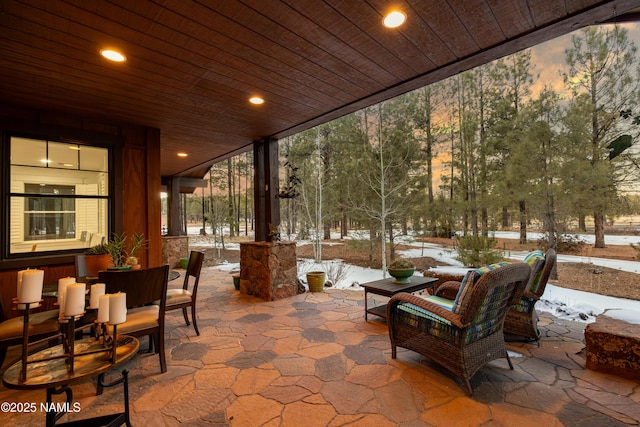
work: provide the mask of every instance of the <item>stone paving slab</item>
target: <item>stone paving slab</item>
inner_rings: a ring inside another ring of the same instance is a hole
[[[539,314],[543,339],[538,343],[507,343],[515,370],[509,370],[506,360],[493,361],[475,375],[472,382],[474,397],[467,397],[462,381],[420,355],[405,349],[398,349],[398,358],[392,360],[386,323],[373,315],[367,323],[364,319],[363,291],[359,290],[327,290],[269,302],[235,292],[231,275],[205,267],[200,280],[198,316],[201,335],[196,336],[192,326],[185,326],[181,311],[169,312],[166,318],[166,348],[168,372],[160,374],[157,355],[142,352],[124,366],[130,370],[130,399],[133,425],[176,426],[452,426],[615,426],[640,424],[640,389],[638,381],[584,369],[584,324],[558,319],[545,313]],[[102,396],[95,396],[92,382],[73,385],[74,397],[82,411],[64,417],[61,421],[75,420],[121,410],[122,395],[120,387],[108,388]],[[44,424],[44,412],[21,413],[2,411],[0,415],[1,426],[30,426]],[[0,402],[44,402],[45,390],[17,391],[0,387]],[[19,357],[19,348],[11,348],[4,369]],[[148,346],[143,338],[141,348],[145,352]]]

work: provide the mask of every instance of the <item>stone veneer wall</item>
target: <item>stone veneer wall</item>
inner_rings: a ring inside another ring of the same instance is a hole
[[[640,323],[640,312],[622,309],[606,309],[602,314],[598,315],[595,322],[588,324],[585,330],[586,360],[586,368],[618,375],[627,378],[640,379]]]
[[[292,296],[301,293],[298,285],[295,242],[248,242],[240,244],[240,292],[259,297],[268,301],[276,300]]]
[[[162,236],[162,260],[163,264],[169,264],[171,268],[179,267],[180,258],[189,258],[189,242],[187,236]]]

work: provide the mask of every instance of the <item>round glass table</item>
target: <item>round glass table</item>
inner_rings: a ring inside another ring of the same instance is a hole
[[[127,370],[122,370],[120,379],[108,384],[102,383],[102,374],[116,368],[131,358],[138,352],[139,342],[137,338],[124,335],[118,335],[117,340],[115,364],[111,357],[111,353],[104,348],[102,342],[93,338],[87,338],[75,341],[75,356],[73,362],[74,370],[70,372],[66,358],[54,358],[65,355],[62,344],[41,350],[28,356],[26,378],[23,382],[21,373],[22,361],[18,361],[9,367],[3,374],[3,384],[8,388],[22,390],[28,390],[46,388],[47,392],[47,414],[46,423],[47,427],[54,426],[57,420],[64,415],[67,411],[55,412],[61,406],[52,404],[52,396],[66,393],[66,403],[62,408],[72,408],[72,392],[68,385],[93,377],[99,377],[100,386],[109,387],[122,383],[124,384],[124,412],[100,417],[89,420],[101,426],[103,422],[109,423],[120,420],[120,424],[115,423],[112,425],[119,425],[123,423],[130,425],[129,418],[128,387]]]

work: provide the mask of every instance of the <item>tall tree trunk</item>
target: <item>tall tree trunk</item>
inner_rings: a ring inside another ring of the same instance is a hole
[[[331,225],[328,220],[324,225],[324,239],[327,240],[331,239],[331,233],[330,235],[331,229]]]
[[[374,226],[373,221],[372,222],[371,220],[369,229],[370,233],[369,244],[369,263],[372,263],[373,259],[374,243],[375,239],[376,239]]]
[[[234,192],[235,187],[233,184],[233,168],[231,159],[227,159],[227,178],[228,200],[228,210],[227,215],[229,224],[229,233],[230,237],[234,237],[235,233],[234,216],[234,199],[235,201]]]
[[[526,244],[527,238],[527,214],[526,203],[523,199],[519,202],[520,222],[520,231],[519,244]]]
[[[389,252],[389,256],[390,262],[394,262],[395,260],[395,246],[394,242],[393,229],[392,225],[389,222],[387,225],[389,236],[390,247]],[[384,241],[383,244],[385,244]]]
[[[605,215],[600,212],[594,212],[594,227],[595,243],[594,248],[606,248],[605,241],[604,227],[605,223]]]
[[[503,229],[507,229],[510,228],[510,224],[509,217],[508,208],[505,206],[503,206],[502,211],[502,227]]]

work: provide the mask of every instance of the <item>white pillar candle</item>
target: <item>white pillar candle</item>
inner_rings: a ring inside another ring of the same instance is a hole
[[[21,292],[22,278],[24,271],[28,271],[26,270],[22,270],[17,272],[17,290],[16,295],[19,296]]]
[[[99,297],[98,309],[97,322],[102,323],[107,323],[109,320],[109,309],[110,295],[106,294]]]
[[[73,283],[66,287],[65,297],[65,301],[64,303],[65,307],[64,314],[67,316],[72,316],[81,315],[84,311],[85,306],[85,302],[86,284],[82,283]]]
[[[58,281],[58,293],[57,291],[58,298],[57,300],[59,308],[61,314],[65,312],[65,299],[66,289],[68,285],[75,283],[75,278],[71,277],[64,278],[60,278]]]
[[[18,272],[17,279],[17,286],[16,299],[21,293],[21,289],[23,273],[29,269],[25,270],[22,270]],[[26,308],[26,304],[18,304],[18,309],[22,310]]]
[[[105,294],[105,283],[97,283],[92,285],[91,284],[90,293],[90,308],[95,309],[99,307],[99,297]]]
[[[126,306],[126,293],[121,292],[110,295],[109,308],[109,324],[113,325],[118,324],[124,323],[126,320],[126,315],[127,311]]]
[[[42,291],[44,275],[44,270],[27,270],[23,271],[21,284],[18,295],[18,301],[21,303],[32,303],[40,301],[42,295]]]

